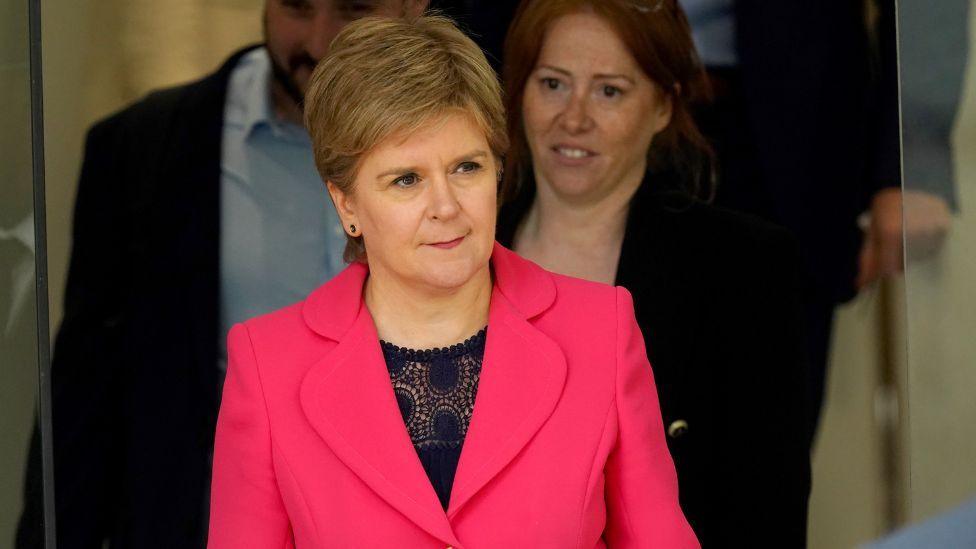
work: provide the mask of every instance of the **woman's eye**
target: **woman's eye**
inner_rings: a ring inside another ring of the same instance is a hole
[[[604,85],[602,91],[605,97],[615,97],[623,93],[621,89],[617,87],[610,85]]]
[[[546,77],[541,79],[542,84],[548,89],[555,90],[560,88],[560,82],[557,78]]]
[[[392,184],[403,188],[412,187],[418,180],[417,174],[407,174],[402,176],[401,176],[394,180]]]
[[[471,173],[480,170],[482,166],[478,163],[473,161],[467,161],[459,164],[456,171],[459,173]]]

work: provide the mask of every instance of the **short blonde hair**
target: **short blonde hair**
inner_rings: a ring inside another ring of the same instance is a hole
[[[323,180],[331,182],[344,193],[351,193],[359,161],[372,148],[393,134],[408,133],[451,111],[461,111],[471,115],[484,132],[489,145],[500,165],[508,144],[499,80],[479,47],[446,17],[433,15],[407,19],[369,17],[350,23],[337,36],[331,46],[329,55],[320,62],[312,75],[305,96],[304,117],[312,142],[316,166]],[[364,253],[362,236],[352,238],[349,234],[344,256],[349,262],[361,259]]]

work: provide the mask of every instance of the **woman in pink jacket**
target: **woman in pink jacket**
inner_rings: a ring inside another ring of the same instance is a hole
[[[507,141],[498,81],[479,49],[445,18],[429,17],[410,21],[369,19],[348,25],[314,73],[306,97],[305,114],[318,166],[349,237],[346,255],[352,265],[301,303],[233,327],[229,337],[230,362],[216,436],[209,545],[213,548],[356,547],[441,548],[683,548],[699,546],[678,505],[676,475],[665,442],[655,388],[629,294],[623,289],[552,274],[494,243],[497,186]]]

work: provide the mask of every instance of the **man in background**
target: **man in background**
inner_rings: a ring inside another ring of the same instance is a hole
[[[302,98],[309,76],[337,33],[350,21],[366,16],[416,16],[425,10],[426,0],[266,0],[264,12],[265,43],[236,53],[215,73],[187,85],[159,91],[94,125],[88,134],[76,202],[64,319],[55,342],[52,367],[53,443],[58,548],[169,548],[205,547],[211,449],[226,356],[224,338],[231,324],[294,303],[341,270],[345,237],[314,165],[310,141],[302,125]],[[21,521],[18,547],[41,547],[41,499],[30,496]]]

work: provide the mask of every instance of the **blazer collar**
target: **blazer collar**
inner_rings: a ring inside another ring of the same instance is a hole
[[[306,324],[318,334],[338,341],[338,345],[312,367],[301,384],[300,401],[308,421],[340,460],[379,496],[428,533],[449,545],[461,547],[448,521],[518,455],[553,412],[563,389],[566,376],[566,361],[559,346],[528,321],[541,313],[555,301],[556,287],[549,273],[496,244],[491,260],[496,277],[489,312],[489,325],[482,371],[472,419],[462,450],[447,514],[443,511],[412,445],[398,409],[372,319],[362,299],[362,287],[369,270],[364,264],[354,264],[311,295],[302,308]]]
[[[306,323],[314,332],[339,342],[356,319],[360,311],[363,287],[369,272],[368,266],[364,263],[357,262],[350,265],[338,275],[312,292],[303,304],[303,316]],[[524,319],[530,319],[542,313],[552,305],[556,296],[556,289],[550,273],[495,242],[490,261],[495,277],[495,289],[501,292]]]

